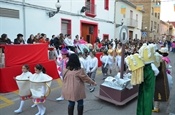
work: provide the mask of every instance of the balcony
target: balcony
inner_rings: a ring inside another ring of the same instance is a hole
[[[138,26],[138,21],[134,19],[130,18],[128,18],[127,21],[127,26],[133,28],[137,28]]]
[[[93,17],[97,16],[96,15],[96,5],[89,2],[86,2],[86,13],[85,11],[86,16]]]

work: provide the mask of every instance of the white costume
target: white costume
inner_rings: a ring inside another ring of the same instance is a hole
[[[118,66],[120,70],[121,68],[121,63],[122,55],[121,57],[122,53],[121,55],[122,51],[122,48],[118,49],[116,51],[117,56],[116,54],[116,63]]]
[[[32,75],[32,73],[30,72],[23,72],[22,74],[17,76],[16,78],[16,82],[18,86],[19,90],[19,95],[22,96],[26,96],[30,95],[30,84],[29,79]]]
[[[30,88],[32,95],[33,98],[41,98],[42,96],[46,96],[47,91],[49,91],[49,88],[51,84],[52,78],[46,74],[45,74],[42,72],[38,73],[40,74],[36,74],[36,73],[31,76],[30,78],[31,84],[30,83]]]
[[[30,83],[29,79],[32,75],[32,73],[28,71],[27,72],[23,72],[20,76],[19,74],[15,79],[19,89],[19,94],[21,98],[21,100],[20,105],[18,109],[13,112],[17,113],[21,113],[22,111],[22,109],[24,105],[24,100],[30,99],[31,98],[30,87]]]

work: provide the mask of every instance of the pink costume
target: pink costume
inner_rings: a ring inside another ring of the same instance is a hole
[[[62,77],[62,73],[64,68],[66,68],[66,65],[68,61],[68,58],[64,58],[64,59],[60,57],[61,58],[56,59],[58,60],[58,65],[57,69],[58,71],[60,76]]]
[[[166,63],[166,72],[169,74],[171,74],[171,71],[169,70],[170,62],[171,62],[168,56],[164,57],[162,57],[162,61],[163,59]]]

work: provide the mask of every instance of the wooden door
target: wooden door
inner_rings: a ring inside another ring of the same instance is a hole
[[[92,29],[92,25],[84,24],[82,24],[82,28],[81,33],[82,31],[81,35],[85,41],[89,42],[87,43],[92,43],[93,41],[93,37],[94,39],[93,35],[93,31],[91,34],[90,30]]]

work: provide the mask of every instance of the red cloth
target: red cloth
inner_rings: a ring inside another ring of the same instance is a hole
[[[48,60],[48,44],[28,44],[24,45],[6,45],[5,48],[5,66],[8,67],[14,66],[17,65],[21,65],[30,63],[47,62]]]
[[[98,67],[101,67],[102,65],[102,61],[101,63],[100,58],[103,53],[102,52],[98,52],[97,51],[96,56],[98,60]]]
[[[16,82],[13,78],[22,73],[22,69],[21,71],[22,66],[21,65],[17,65],[17,66],[8,67],[4,68],[0,68],[0,93],[6,93],[14,91],[18,89]],[[46,74],[47,74],[53,78],[54,79],[60,78],[59,77],[55,61],[48,61],[46,62],[41,63],[39,64],[43,65],[46,70]],[[34,72],[34,66],[39,63],[32,63],[34,64],[29,64],[30,70],[33,74]]]

